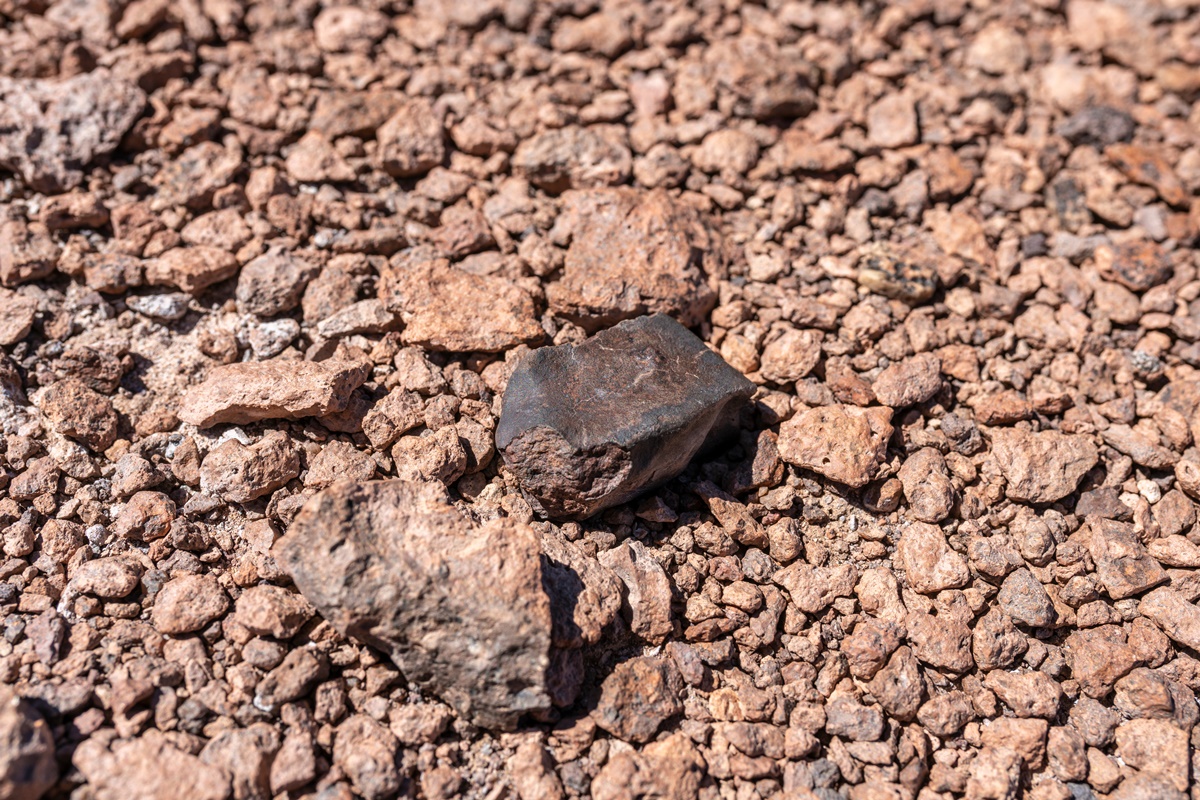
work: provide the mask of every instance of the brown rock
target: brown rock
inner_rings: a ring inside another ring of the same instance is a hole
[[[682,677],[670,658],[640,656],[618,664],[602,684],[600,698],[593,715],[597,725],[618,738],[631,742],[644,743],[653,738],[661,724],[683,712],[682,694],[683,688]]]
[[[1018,622],[1031,627],[1048,627],[1054,624],[1058,617],[1053,604],[1043,585],[1038,581],[1028,569],[1018,569],[1010,574],[1004,581],[996,598],[1001,609],[1010,617]]]
[[[1002,717],[991,721],[984,726],[981,732],[986,753],[986,748],[1008,749],[1017,753],[1030,771],[1039,770],[1045,763],[1045,753],[1049,727],[1049,723],[1042,719]]]
[[[54,742],[50,729],[37,711],[6,686],[0,686],[0,741],[5,743],[0,749],[0,796],[9,800],[37,800],[58,781],[58,769],[54,753]]]
[[[551,531],[546,531],[540,537],[542,553],[542,585],[550,599],[552,622],[552,643],[559,648],[576,648],[599,641],[605,628],[619,613],[622,603],[622,581],[615,572],[574,544]]]
[[[118,431],[118,417],[111,400],[87,387],[82,381],[75,378],[69,378],[53,383],[38,396],[38,404],[43,414],[54,429],[63,435],[76,440],[97,452],[107,449],[116,439]]]
[[[263,317],[271,317],[293,310],[299,305],[305,288],[319,271],[319,265],[310,259],[279,250],[273,250],[248,262],[240,271],[235,295],[237,300],[239,311]]]
[[[1157,148],[1141,144],[1129,143],[1114,143],[1105,148],[1105,154],[1130,180],[1153,187],[1164,201],[1174,206],[1188,206],[1189,194],[1163,151]]]
[[[349,402],[351,394],[367,377],[368,366],[360,362],[334,360],[315,362],[276,359],[271,361],[236,363],[213,368],[203,383],[188,390],[178,412],[180,419],[203,429],[223,423],[241,424],[268,419],[295,419],[312,416],[318,417],[344,410]]]
[[[228,597],[214,576],[210,575],[184,574],[164,584],[156,597],[150,618],[156,629],[165,634],[178,635],[201,630],[225,613],[230,605]]]
[[[26,337],[32,329],[38,302],[32,299],[6,289],[0,289],[0,345],[7,346],[13,345]]]
[[[882,408],[863,409],[854,406],[832,405],[810,409],[794,416],[780,426],[778,445],[780,455],[786,462],[815,471],[826,477],[859,489],[872,479],[886,456],[887,445],[892,433],[891,410]]]
[[[975,666],[971,649],[972,637],[971,629],[962,621],[943,615],[939,616],[918,612],[910,612],[906,618],[909,641],[918,660],[937,669],[943,669],[960,674],[968,672]]]
[[[402,784],[398,766],[399,744],[394,735],[384,726],[365,714],[356,714],[343,721],[336,729],[333,751],[333,762],[345,772],[357,794],[369,800],[383,800],[396,795]]]
[[[432,350],[455,352],[498,352],[523,343],[530,344],[544,339],[545,333],[535,317],[533,301],[525,290],[501,278],[469,273],[452,266],[444,258],[396,266],[385,272],[379,291],[379,298],[403,320],[405,327],[401,335],[404,343]]]
[[[1007,495],[1010,499],[1036,503],[1049,503],[1059,500],[1074,491],[1082,477],[1098,462],[1099,456],[1096,446],[1088,437],[1080,435],[1068,435],[1052,430],[1033,432],[1018,428],[999,428],[992,431],[993,453],[1007,481]]]
[[[1098,248],[1095,254],[1096,267],[1105,275],[1135,292],[1142,292],[1169,280],[1174,270],[1169,257],[1155,241],[1139,240],[1131,243],[1110,246],[1106,245]]]
[[[1138,611],[1158,625],[1172,640],[1195,650],[1200,648],[1200,609],[1174,589],[1167,587],[1161,587],[1147,594],[1138,604]]]
[[[1089,537],[1086,542],[1096,567],[1096,576],[1112,599],[1118,600],[1135,595],[1164,582],[1166,578],[1166,572],[1148,553],[1135,534],[1133,525],[1112,520],[1094,519],[1088,521]]]
[[[989,672],[984,680],[984,686],[994,692],[1020,718],[1037,717],[1052,720],[1057,716],[1063,693],[1059,684],[1043,672],[1014,673],[1003,670],[994,670]]]
[[[1187,791],[1191,785],[1190,773],[1191,751],[1188,734],[1170,722],[1164,720],[1136,719],[1121,724],[1116,730],[1117,753],[1125,763],[1143,772],[1166,778],[1179,792]]]
[[[955,500],[955,491],[947,470],[945,459],[936,448],[926,447],[909,456],[901,467],[897,475],[903,486],[912,514],[916,519],[929,523],[937,523],[949,516]]]
[[[232,255],[223,249],[205,246],[173,248],[157,258],[146,262],[146,283],[157,286],[171,286],[196,295],[212,285],[232,277],[238,272],[238,263]]]
[[[560,779],[554,770],[555,762],[544,746],[538,740],[526,739],[516,749],[508,764],[508,768],[519,800],[560,800],[565,795]]]
[[[164,796],[181,800],[227,800],[231,794],[230,774],[220,767],[207,764],[200,759],[174,746],[162,732],[152,728],[136,739],[112,741],[111,747],[100,737],[87,738],[75,751],[72,761],[82,774],[96,800],[161,800]]]
[[[246,589],[237,599],[233,619],[240,625],[255,635],[269,635],[282,640],[291,639],[313,615],[315,611],[301,595],[278,586],[263,584]]]
[[[916,108],[912,98],[902,94],[889,92],[869,107],[866,114],[868,140],[875,146],[886,149],[892,149],[915,144],[920,138]]]
[[[449,485],[458,480],[467,471],[468,457],[455,427],[449,425],[423,435],[402,436],[391,450],[398,478],[413,481],[437,481]]]
[[[611,141],[590,128],[569,126],[543,132],[520,142],[513,156],[513,171],[542,189],[555,194],[571,189],[590,189],[623,183],[628,179],[632,168],[632,156],[626,145]]]
[[[772,577],[773,582],[785,588],[793,601],[800,610],[808,614],[814,614],[824,609],[837,598],[852,596],[858,577],[858,570],[851,564],[823,567],[815,567],[805,563],[797,562],[774,573]]]
[[[205,457],[200,468],[200,483],[202,491],[232,502],[246,503],[275,491],[300,474],[300,456],[287,435],[277,431],[271,431],[255,444],[247,446],[232,438],[212,449]]]
[[[1120,629],[1112,625],[1104,625],[1096,628],[1079,630],[1072,633],[1065,642],[1073,677],[1078,681],[1084,693],[1091,697],[1103,698],[1111,691],[1114,684],[1136,666],[1136,658]]]
[[[821,343],[824,335],[819,331],[788,328],[781,335],[767,343],[763,349],[759,371],[764,378],[780,384],[794,382],[808,375],[819,362],[821,355]]]
[[[375,449],[384,450],[396,441],[398,437],[424,423],[424,401],[417,393],[406,391],[396,388],[379,400],[363,418],[362,431]]]
[[[378,129],[376,136],[378,142],[377,157],[379,165],[392,176],[405,177],[421,175],[442,163],[445,157],[445,148],[443,122],[428,100],[421,98],[411,98]]]
[[[474,529],[436,485],[389,481],[359,484],[341,480],[308,501],[272,552],[300,590],[338,630],[372,644],[390,654],[409,680],[435,692],[478,725],[510,728],[522,713],[549,708],[545,685],[551,632],[550,606],[542,589],[538,536],[512,519],[498,519]]]
[[[105,557],[82,563],[72,571],[69,586],[75,590],[105,599],[119,599],[127,596],[138,586],[141,573],[136,561],[119,557]]]
[[[886,664],[874,676],[867,686],[886,713],[901,721],[910,721],[916,717],[925,694],[925,688],[918,662],[911,649],[903,645],[893,653]]]
[[[31,188],[38,192],[54,193],[74,188],[83,181],[85,168],[96,158],[115,149],[144,108],[146,96],[139,88],[116,78],[106,69],[96,69],[58,81],[0,79],[0,163],[20,174]]]
[[[313,183],[320,182],[342,182],[354,180],[356,172],[324,135],[316,131],[309,131],[297,142],[289,153],[285,161],[288,172],[296,181]]]
[[[592,331],[632,317],[659,312],[673,316],[686,327],[696,327],[716,304],[716,282],[724,272],[721,242],[715,231],[700,213],[659,190],[648,192],[623,188],[573,192],[564,197],[564,224],[571,228],[573,237],[565,259],[562,279],[546,287],[550,310]]]
[[[617,547],[599,554],[600,561],[618,575],[625,587],[625,598],[623,609],[632,632],[650,644],[661,644],[673,630],[671,622],[671,583],[662,567],[650,554],[640,542],[630,539]]]
[[[968,585],[970,578],[969,569],[964,558],[949,547],[945,536],[941,529],[928,523],[912,522],[904,530],[896,549],[896,566],[905,570],[908,583],[918,592],[934,594],[946,589],[962,588]]]
[[[975,716],[970,700],[964,692],[953,690],[944,694],[935,696],[921,706],[917,714],[918,721],[928,730],[936,736],[945,737],[954,736]]]

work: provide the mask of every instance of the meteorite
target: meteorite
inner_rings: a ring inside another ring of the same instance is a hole
[[[687,329],[667,315],[655,314],[619,323],[579,344],[539,348],[520,362],[509,381],[496,434],[497,447],[536,511],[552,519],[583,519],[621,503],[678,475],[696,454],[717,447],[734,429],[738,411],[756,387]]]

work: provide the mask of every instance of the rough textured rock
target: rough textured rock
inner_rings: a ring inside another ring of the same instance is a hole
[[[698,211],[677,201],[663,191],[643,192],[621,188],[572,193],[563,199],[567,207],[562,223],[572,229],[572,241],[565,257],[562,280],[547,285],[547,297],[551,310],[593,332],[627,318],[659,312],[671,315],[689,328],[699,324],[716,303],[716,283],[724,271],[720,240]]]
[[[74,377],[53,383],[38,397],[39,406],[52,427],[60,433],[78,441],[95,451],[104,451],[115,441],[118,431],[118,417],[110,399],[92,390],[83,382]]]
[[[556,518],[584,518],[623,502],[679,473],[699,450],[721,433],[732,412],[753,392],[753,386],[679,324],[662,314],[619,324],[578,345],[539,349],[522,360],[509,380],[504,398],[504,409],[496,431],[496,444],[526,493],[546,515]]]
[[[87,782],[96,800],[159,800],[165,796],[181,800],[227,800],[232,794],[230,774],[221,767],[204,763],[201,759],[174,746],[164,734],[154,728],[138,738],[112,742],[111,747],[98,738],[88,739],[76,750],[72,760]]]
[[[178,577],[165,584],[156,598],[151,617],[153,624],[160,632],[170,634],[184,634],[200,630],[225,613],[229,607],[229,598],[214,576],[208,575],[185,574]]]
[[[591,129],[570,126],[544,132],[522,142],[513,156],[514,171],[547,191],[557,193],[569,189],[583,189],[608,186],[623,182],[630,174],[632,157],[627,147],[604,137]]]
[[[1060,499],[1075,490],[1083,476],[1098,462],[1099,454],[1095,444],[1086,436],[1065,434],[1052,430],[1033,432],[1018,428],[997,428],[992,431],[993,452],[1007,482],[1007,494],[1010,499],[1038,503],[1049,503]]]
[[[646,742],[653,738],[662,724],[683,711],[682,693],[683,689],[682,677],[671,658],[641,656],[619,663],[603,682],[599,701],[593,714],[597,725],[620,739],[632,742]]]
[[[510,519],[497,519],[475,528],[452,506],[438,485],[387,481],[359,484],[340,480],[310,500],[272,551],[307,599],[340,631],[386,651],[409,680],[435,692],[470,720],[488,727],[511,727],[521,714],[549,708],[545,685],[551,633],[550,603],[542,589],[539,542],[532,530]]]
[[[624,608],[631,631],[639,637],[652,644],[661,644],[673,630],[671,622],[671,583],[663,568],[650,555],[644,546],[636,540],[628,540],[621,545],[601,554],[600,561],[618,575],[625,587],[625,599]]]
[[[893,430],[891,423],[892,410],[884,408],[863,408],[836,404],[806,410],[780,425],[778,445],[781,458],[788,463],[808,469],[854,488],[862,487],[874,477],[879,466],[886,457],[887,445]]]
[[[106,69],[98,69],[60,81],[0,79],[0,163],[20,174],[30,187],[40,192],[55,193],[73,188],[83,181],[85,168],[98,157],[113,151],[141,113],[147,98],[141,89],[115,77]]]
[[[405,343],[434,350],[454,352],[495,352],[541,340],[546,334],[535,317],[533,301],[526,291],[516,285],[498,277],[471,274],[452,266],[445,259],[436,259],[409,265],[400,265],[388,271],[380,285],[380,299],[401,318],[405,326],[401,335]]]
[[[10,800],[37,800],[54,785],[58,777],[58,769],[54,755],[54,741],[49,727],[36,711],[6,686],[0,686],[0,797]]]
[[[205,457],[200,468],[200,485],[202,491],[233,502],[246,503],[274,491],[299,475],[301,467],[299,454],[286,435],[273,431],[249,447],[234,439],[229,439],[211,450]]]
[[[352,392],[367,378],[368,366],[360,362],[333,360],[318,362],[287,360],[262,361],[222,365],[211,370],[203,383],[188,390],[178,411],[179,419],[203,428],[223,423],[241,424],[268,419],[296,419],[313,416],[319,417],[345,410]]]
[[[196,295],[214,284],[230,278],[238,272],[238,262],[231,254],[220,248],[208,246],[174,248],[146,263],[146,282],[155,286],[171,286]]]

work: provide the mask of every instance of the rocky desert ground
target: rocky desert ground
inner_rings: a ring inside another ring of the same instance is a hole
[[[765,0],[0,0],[0,800],[150,800],[502,800],[1016,800],[1198,800],[1200,596],[1200,10],[1192,0]],[[728,403],[724,443],[683,464]],[[675,344],[669,370],[638,337],[650,330]],[[667,469],[674,477],[635,497],[632,489]]]

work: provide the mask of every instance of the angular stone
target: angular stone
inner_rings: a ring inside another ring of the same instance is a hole
[[[223,423],[243,424],[268,419],[296,419],[337,413],[345,409],[354,390],[363,383],[369,372],[369,365],[357,361],[331,360],[317,362],[280,359],[263,362],[245,362],[220,366],[211,370],[203,383],[188,390],[178,412],[179,419],[203,429]]]
[[[542,189],[556,194],[572,188],[576,189],[602,187],[622,183],[629,177],[632,167],[632,154],[625,145],[607,139],[591,129],[573,126],[546,131],[524,140],[513,155],[513,171]]]
[[[78,768],[95,800],[153,800],[169,797],[179,800],[227,800],[231,794],[231,776],[225,769],[205,763],[195,756],[178,748],[159,730],[152,728],[138,738],[112,741],[111,750],[102,737],[93,737],[82,742],[72,757],[72,763]]]
[[[151,621],[161,633],[176,635],[201,630],[228,610],[230,600],[215,577],[210,575],[185,574],[173,579],[164,585],[157,596],[151,614]]]
[[[68,378],[52,384],[38,396],[38,405],[51,427],[63,435],[76,440],[97,452],[107,449],[116,440],[118,429],[118,417],[110,399],[92,390],[77,378]]]
[[[161,256],[146,263],[146,281],[152,286],[172,286],[193,294],[199,293],[213,284],[223,281],[237,273],[239,266],[234,256],[224,250],[207,246],[173,248]]]
[[[755,387],[686,329],[665,315],[654,315],[616,325],[581,344],[539,349],[520,361],[508,383],[496,436],[497,447],[540,512],[555,518],[584,518],[623,502],[679,474],[697,452],[720,437],[735,409],[753,393]]]
[[[1139,602],[1138,611],[1144,616],[1156,623],[1172,640],[1195,650],[1200,650],[1200,609],[1175,590],[1167,587],[1161,587],[1150,592]]]
[[[336,629],[387,652],[409,680],[439,695],[465,717],[484,727],[511,728],[522,713],[544,711],[551,706],[545,683],[551,639],[550,603],[543,589],[538,536],[528,527],[510,518],[496,519],[476,527],[452,505],[440,485],[393,480],[358,484],[350,481],[338,481],[308,501],[272,552],[305,596]]]
[[[551,531],[544,531],[541,537],[542,559],[542,586],[550,600],[552,623],[552,644],[559,648],[576,648],[598,642],[606,626],[615,618],[621,607],[621,581],[613,571],[570,541]]]
[[[717,303],[716,284],[724,269],[719,235],[700,212],[659,190],[648,192],[625,188],[573,192],[564,197],[563,225],[572,231],[572,240],[565,259],[562,279],[546,286],[548,304],[555,313],[578,324],[590,332],[639,315],[659,312],[671,315],[688,327],[698,326]]]
[[[861,488],[874,477],[879,466],[886,458],[887,444],[893,431],[891,409],[875,407],[866,409],[836,404],[810,409],[796,415],[781,425],[778,443],[779,452],[784,461],[813,471],[854,488]]]
[[[10,800],[37,800],[54,785],[58,777],[54,743],[50,728],[36,711],[7,686],[0,686],[0,749],[0,797]]]
[[[232,438],[215,447],[205,456],[200,469],[201,490],[206,494],[214,495],[233,502],[246,503],[273,492],[301,473],[300,454],[286,435],[278,431],[271,431],[260,440],[249,447]]]
[[[32,328],[37,308],[36,300],[6,289],[0,289],[0,346],[10,346],[25,338]]]
[[[60,249],[49,236],[44,226],[35,223],[31,225],[20,219],[10,219],[0,224],[0,283],[6,286],[13,286],[33,280],[44,278],[53,272],[60,258]]]
[[[1007,496],[1014,500],[1037,503],[1050,503],[1061,499],[1075,490],[1083,476],[1096,465],[1100,456],[1095,445],[1087,436],[1065,434],[1052,430],[1033,432],[1018,428],[997,428],[992,431],[992,451],[1007,481]]]
[[[0,164],[21,174],[27,184],[37,192],[53,193],[73,188],[83,181],[85,168],[97,157],[115,149],[144,108],[147,96],[137,87],[115,77],[106,69],[96,69],[61,81],[0,79]]]
[[[944,532],[936,525],[920,522],[911,522],[904,530],[898,543],[895,557],[896,565],[905,570],[908,583],[916,592],[934,594],[944,590],[963,588],[970,583],[970,573],[965,559],[949,547]]]
[[[600,698],[593,715],[597,725],[618,738],[630,742],[644,743],[652,739],[662,723],[684,711],[682,698],[683,681],[678,669],[670,658],[662,657],[640,656],[618,664],[602,684]]]
[[[497,352],[522,344],[532,344],[544,338],[545,332],[536,319],[533,300],[524,289],[500,277],[473,274],[454,267],[446,259],[435,259],[393,267],[385,271],[379,290],[379,297],[390,310],[398,314],[405,326],[400,336],[405,344],[420,346],[428,350],[455,352]]]
[[[921,353],[887,367],[879,373],[872,385],[872,389],[881,404],[895,408],[899,408],[928,401],[941,389],[942,383],[940,358],[930,353]]]
[[[1057,614],[1053,604],[1044,587],[1028,569],[1018,569],[1009,575],[1003,582],[996,599],[1003,611],[1018,622],[1031,627],[1047,627],[1053,625],[1057,618]]]
[[[937,272],[932,265],[893,251],[881,243],[872,243],[863,247],[858,256],[858,283],[870,291],[915,305],[929,300],[937,289]]]
[[[662,644],[673,630],[671,622],[671,582],[660,564],[652,558],[644,545],[634,539],[630,539],[617,547],[599,554],[600,561],[615,572],[625,586],[625,599],[624,610],[632,632],[650,644]]]
[[[1133,596],[1166,581],[1166,572],[1148,553],[1137,537],[1133,525],[1112,520],[1092,519],[1089,524],[1088,548],[1096,567],[1096,576],[1112,600],[1118,600]]]

